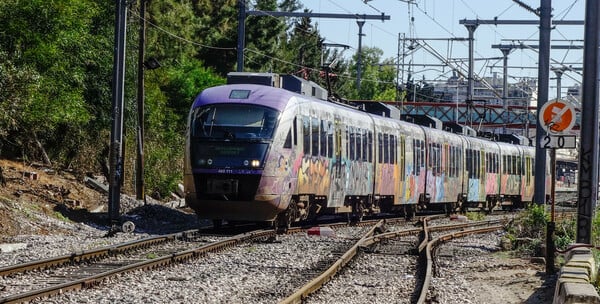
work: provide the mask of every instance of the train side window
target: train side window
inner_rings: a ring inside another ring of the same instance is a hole
[[[356,139],[356,160],[361,160],[363,151],[362,150],[362,135],[363,131],[361,128],[357,128],[356,131],[355,135]]]
[[[355,160],[356,153],[355,150],[355,140],[354,127],[349,127],[349,159],[351,160]]]
[[[454,177],[455,156],[455,150],[453,146],[449,146],[448,149],[449,149],[448,154],[447,162],[448,168],[448,176],[450,177]]]
[[[302,118],[303,124],[303,151],[306,156],[310,155],[311,141],[310,122],[310,118],[305,116]]]
[[[327,134],[326,121],[322,120],[320,122],[320,146],[321,144],[320,151],[320,155],[322,156],[326,156],[328,147],[327,144]]]
[[[368,160],[369,162],[373,162],[373,133],[374,132],[370,131],[368,133],[368,146],[367,148],[369,152],[368,155]]]
[[[394,141],[392,145],[392,155],[393,155],[392,159],[392,163],[397,164],[398,162],[398,137],[397,137],[394,135],[393,134]]]
[[[365,129],[362,134],[362,160],[364,161],[368,161],[368,156],[369,152],[368,145],[368,133]]]
[[[395,164],[397,163],[396,158],[396,149],[397,147],[396,138],[394,135],[390,135],[390,162],[391,164]]]
[[[399,153],[400,161],[400,170],[399,179],[400,181],[404,181],[405,179],[405,138],[406,137],[402,136],[400,138],[400,149]]]
[[[502,155],[502,174],[507,174],[506,169],[506,164],[507,160],[506,155]]]
[[[292,147],[291,131],[291,127],[288,131],[283,147],[288,149]]]
[[[383,137],[382,133],[379,133],[377,134],[378,138],[378,163],[380,163],[380,165],[383,161]]]
[[[389,134],[384,134],[384,163],[391,163],[390,158],[390,141]]]
[[[517,174],[519,175],[523,175],[522,160],[521,156],[517,156]]]
[[[334,130],[333,125],[331,121],[328,121],[327,124],[328,124],[327,131],[327,148],[328,146],[327,153],[327,157],[331,158],[333,155],[334,144],[333,141],[333,136]]]
[[[499,162],[498,164],[499,155],[496,153],[494,153],[493,156],[494,172],[495,173],[499,173]]]
[[[472,151],[471,149],[467,149],[466,152],[466,168],[468,172],[468,178],[473,178],[473,166],[472,161],[473,163],[472,155]]]
[[[426,165],[426,146],[424,141],[422,139],[420,142],[420,167],[425,167]]]
[[[515,175],[518,173],[517,170],[517,161],[516,156],[512,155],[514,156],[511,156],[512,168],[512,174],[516,174]]]
[[[312,127],[311,136],[312,141],[311,150],[311,155],[314,156],[318,156],[319,154],[319,119],[314,117],[311,120],[311,129]]]
[[[292,133],[293,141],[293,145],[296,146],[297,146],[297,140],[298,136],[297,129],[297,117],[294,117],[292,127],[293,135]]]
[[[477,179],[480,178],[480,156],[477,150],[473,150],[474,166],[474,172],[475,176],[473,176]]]

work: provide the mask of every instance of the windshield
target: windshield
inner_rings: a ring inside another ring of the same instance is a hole
[[[192,116],[191,127],[192,137],[200,138],[221,139],[271,139],[279,116],[279,112],[270,108],[255,105],[237,104],[214,104],[195,109]]]

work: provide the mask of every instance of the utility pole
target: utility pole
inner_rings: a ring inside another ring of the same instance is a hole
[[[238,0],[238,29],[237,52],[237,72],[243,72],[244,68],[244,59],[245,37],[245,30],[246,8],[246,0]]]
[[[474,33],[478,26],[478,22],[467,22],[464,24],[467,29],[469,34],[468,41],[469,39],[469,52],[468,56],[469,58],[468,73],[468,77],[467,100],[472,102],[474,93],[473,85],[474,87],[473,80],[474,58]]]
[[[598,83],[599,78],[598,65],[600,63],[598,50],[600,25],[598,18],[600,17],[600,6],[598,1],[590,0],[586,2],[585,14],[583,76],[582,86],[581,119],[580,148],[579,157],[578,210],[576,243],[591,244],[592,222],[598,196],[598,170],[599,152],[598,147],[599,125],[598,116],[599,106]]]
[[[541,4],[540,6],[539,37],[538,70],[538,89],[537,114],[541,113],[542,106],[548,101],[549,87],[550,51],[551,21],[551,0],[540,0]],[[546,175],[547,171],[546,166],[547,155],[546,150],[541,147],[540,143],[546,135],[546,131],[542,128],[540,120],[538,118],[536,125],[535,175],[534,180],[534,199],[536,204],[540,205],[544,205],[546,200]]]
[[[359,26],[359,32],[358,36],[359,36],[358,42],[357,61],[357,76],[356,83],[357,91],[360,91],[361,81],[361,67],[362,61],[361,63],[362,57],[361,59],[362,45],[362,35],[363,37],[362,29],[365,22],[366,21],[357,21],[357,25]]]
[[[508,113],[508,56],[512,49],[512,48],[505,47],[500,49],[503,55],[503,91],[502,96],[504,113],[503,114],[503,133],[506,133],[506,124],[508,123],[507,119]]]
[[[144,68],[145,46],[145,37],[146,33],[145,29],[146,23],[145,19],[146,5],[147,0],[140,0],[140,16],[141,14],[140,23],[139,35],[138,58],[138,83],[137,100],[138,120],[137,145],[136,168],[136,199],[145,201],[144,180],[144,150],[143,146],[144,142],[144,100],[145,96],[144,79]]]
[[[124,97],[125,57],[127,2],[126,0],[115,0],[116,6],[115,31],[115,41],[113,71],[112,104],[112,124],[109,156],[110,170],[109,184],[108,211],[109,219],[112,233],[116,232],[116,228],[120,218],[120,196],[121,184],[123,177],[123,157],[122,153],[123,143],[123,119]]]

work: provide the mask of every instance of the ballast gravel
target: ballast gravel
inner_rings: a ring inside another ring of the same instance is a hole
[[[39,301],[39,303],[277,303],[304,284],[307,279],[323,269],[321,263],[335,260],[353,241],[360,232],[336,230],[336,237],[308,236],[304,234],[280,236],[275,243],[249,243],[192,261],[147,272],[140,271],[122,275],[104,282],[95,288],[72,292]],[[547,278],[540,277],[539,272],[543,270],[543,265],[532,264],[527,261],[517,261],[501,256],[496,250],[500,240],[500,234],[491,233],[468,238],[456,249],[451,249],[452,257],[443,256],[439,261],[440,267],[433,281],[430,299],[435,303],[523,303],[535,299],[549,299],[541,297],[553,288]],[[349,267],[327,284],[323,290],[310,298],[308,303],[410,303],[415,281],[414,272],[416,256],[408,254],[381,254],[362,252]],[[71,233],[59,235],[23,235],[12,238],[10,242],[26,244],[26,248],[8,252],[0,252],[0,267],[22,262],[78,251],[171,232],[169,221],[174,216],[187,217],[181,211],[165,214],[163,206],[143,206],[144,214],[154,214],[152,218],[130,215],[139,228],[132,234],[117,233],[114,237],[106,238],[106,227],[82,223],[59,223],[71,229]],[[195,220],[182,224],[180,218],[175,225],[182,227],[203,225]],[[399,242],[393,246],[405,246],[404,242]],[[500,276],[504,272],[510,273],[506,277]],[[518,262],[521,268],[514,268]],[[381,251],[390,252],[390,248]],[[157,227],[165,227],[164,231]]]

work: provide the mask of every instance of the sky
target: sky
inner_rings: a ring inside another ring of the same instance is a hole
[[[468,38],[468,30],[459,21],[464,19],[501,20],[518,20],[539,21],[539,17],[512,0],[301,0],[302,4],[314,13],[358,14],[377,15],[383,14],[390,16],[390,20],[366,20],[363,29],[362,46],[381,48],[384,52],[383,58],[397,58],[399,46],[399,35],[424,41],[443,58],[461,59],[466,68],[468,60],[468,41],[449,41],[445,38]],[[474,73],[480,76],[491,76],[494,71],[501,78],[503,74],[502,52],[491,45],[521,43],[539,45],[539,31],[537,25],[482,25],[477,27],[474,33],[474,50],[475,64]],[[355,19],[343,19],[313,18],[325,42],[349,45],[350,49],[344,52],[345,57],[352,56],[358,49],[358,26]],[[423,48],[419,48],[404,59],[404,70],[408,69],[409,63],[413,63],[412,69],[415,79],[425,79],[430,82],[439,81],[452,75],[452,69],[438,66],[442,61]],[[508,56],[508,64],[509,84],[523,78],[538,78],[538,52],[533,49],[513,49]],[[553,20],[574,20],[583,21],[585,14],[585,0],[551,0]],[[551,32],[551,44],[563,46],[572,45],[583,46],[584,25],[557,25]],[[583,60],[583,49],[552,49],[550,55],[551,67],[558,67],[562,64],[581,69]],[[581,70],[572,72],[568,71],[561,77],[563,95],[568,87],[581,83]],[[557,94],[555,73],[550,72],[550,87],[549,98],[554,98]],[[542,0],[517,0],[534,9],[539,8]]]

